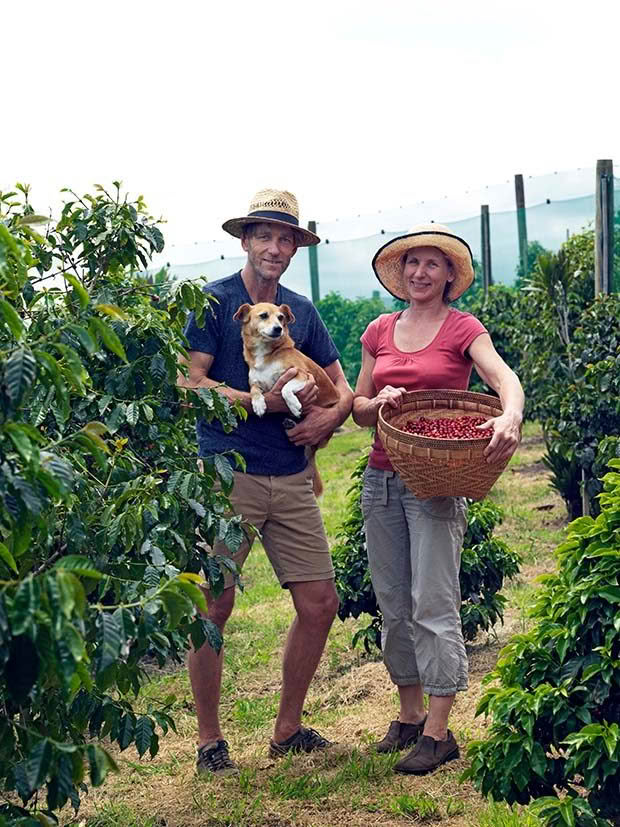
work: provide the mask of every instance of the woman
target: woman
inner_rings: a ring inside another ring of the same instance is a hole
[[[419,500],[408,490],[390,464],[380,441],[376,436],[365,475],[362,499],[371,579],[383,617],[382,645],[384,662],[399,692],[400,714],[376,748],[380,753],[415,746],[394,768],[395,772],[423,774],[459,756],[459,748],[447,725],[456,692],[467,689],[467,661],[460,620],[459,572],[461,547],[466,526],[466,506],[463,497],[448,497]],[[472,367],[499,395],[504,413],[479,427],[493,427],[493,436],[485,452],[487,462],[498,462],[511,456],[519,443],[524,398],[519,380],[495,350],[488,332],[477,318],[449,307],[449,302],[459,297],[473,282],[473,261],[469,245],[441,224],[422,225],[384,245],[372,259],[376,277],[392,295],[409,303],[404,311],[378,316],[362,334],[362,364],[354,398],[353,416],[358,426],[376,426],[378,411],[383,403],[398,408],[403,392],[420,389],[445,388],[467,390]],[[428,715],[424,706],[424,693],[429,694]]]

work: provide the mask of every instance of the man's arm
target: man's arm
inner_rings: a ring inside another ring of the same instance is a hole
[[[177,385],[188,389],[205,388],[214,388],[231,402],[238,401],[248,412],[253,413],[250,393],[229,387],[209,378],[208,374],[213,362],[214,355],[202,352],[189,350],[188,359],[180,358],[180,362],[187,365],[188,372],[186,377],[180,370],[177,377]],[[270,391],[264,394],[268,412],[288,412],[288,407],[281,395],[281,388],[296,375],[297,370],[293,368],[285,372]],[[303,406],[311,405],[319,391],[313,381],[297,394]]]
[[[351,411],[353,400],[353,393],[343,372],[340,362],[338,360],[323,368],[333,382],[339,394],[339,400],[337,404],[329,408],[322,408],[316,405],[312,405],[306,414],[302,422],[286,432],[289,438],[295,445],[316,445],[327,441],[333,433],[348,417]]]

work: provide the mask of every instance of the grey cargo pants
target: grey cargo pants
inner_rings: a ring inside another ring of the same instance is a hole
[[[459,583],[460,556],[466,524],[466,505],[463,498],[444,497],[419,500],[407,489],[397,473],[367,467],[361,501],[364,518],[371,581],[383,616],[382,645],[384,662],[395,685],[422,685],[427,695],[448,696],[467,688],[468,666],[460,619],[461,597]]]

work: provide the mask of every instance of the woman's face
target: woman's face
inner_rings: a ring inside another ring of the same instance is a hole
[[[436,247],[429,246],[414,248],[408,251],[405,257],[403,272],[404,285],[411,300],[425,303],[439,297],[443,299],[446,284],[455,280],[452,270],[445,255]]]

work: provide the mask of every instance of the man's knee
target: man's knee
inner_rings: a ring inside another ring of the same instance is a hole
[[[223,589],[225,590],[215,598],[211,593],[204,590],[208,606],[208,619],[215,623],[215,625],[222,631],[231,614],[234,606],[235,596],[235,587],[234,586]]]
[[[339,608],[339,599],[332,579],[324,581],[313,581],[301,583],[293,583],[289,585],[295,604],[297,614],[300,620],[318,624],[331,624]]]

